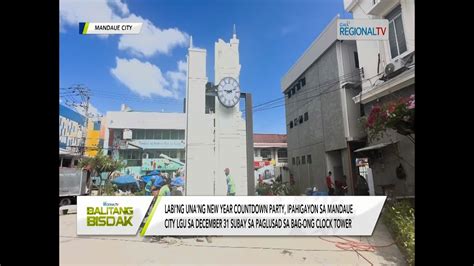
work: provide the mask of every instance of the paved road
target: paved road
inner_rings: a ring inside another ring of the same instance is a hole
[[[399,250],[395,245],[377,248],[373,252],[367,251],[346,251],[336,247],[336,244],[328,241],[344,241],[335,237],[211,237],[209,242],[204,238],[166,238],[158,242],[152,242],[151,239],[137,236],[76,236],[76,214],[69,214],[60,216],[60,257],[61,265],[102,265],[106,264],[115,265],[165,265],[182,264],[189,265],[232,264],[237,265],[244,264],[248,265],[263,264],[282,264],[286,265],[299,264],[317,265],[324,264],[348,264],[371,265],[390,264],[405,265],[404,260]],[[383,246],[394,243],[383,224],[379,222],[372,237],[345,237],[345,239],[359,241],[377,246]]]

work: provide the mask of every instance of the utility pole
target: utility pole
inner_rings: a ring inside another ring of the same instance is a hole
[[[90,95],[86,94],[88,95],[85,95],[86,101],[84,109],[85,111],[85,124],[83,134],[83,139],[82,144],[83,142],[83,147],[81,153],[82,156],[84,156],[86,148],[86,144],[88,128],[88,124],[89,116],[88,112],[90,99]]]
[[[82,156],[85,154],[86,146],[87,133],[88,129],[89,115],[89,111],[88,113],[90,102],[90,90],[83,85],[76,85],[68,88],[69,92],[66,92],[67,96],[76,96],[80,97],[80,101],[76,98],[70,98],[66,100],[66,104],[70,106],[75,108],[79,107],[83,109],[84,111],[85,123],[83,133],[81,137],[81,143],[79,146],[79,151]]]

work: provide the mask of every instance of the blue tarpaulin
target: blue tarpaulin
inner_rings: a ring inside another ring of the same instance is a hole
[[[174,178],[173,178],[171,182],[171,186],[184,186],[184,181],[183,177],[179,176],[178,176]]]
[[[154,181],[164,182],[163,178],[161,176],[155,175],[145,175],[147,176],[142,176],[141,180],[145,183],[147,183],[153,178],[156,180]]]
[[[160,171],[159,170],[155,170],[153,171],[148,174],[149,176],[158,175],[160,174]]]
[[[137,181],[133,176],[129,175],[123,175],[125,176],[120,176],[116,178],[112,181],[113,184],[120,185],[129,185],[134,184],[138,186]]]

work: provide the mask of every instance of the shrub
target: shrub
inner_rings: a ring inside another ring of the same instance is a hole
[[[383,220],[389,229],[397,244],[397,245],[405,255],[408,265],[414,265],[415,253],[415,236],[414,229],[415,217],[415,213],[414,209],[412,205],[409,201],[397,201],[399,202],[389,203],[386,207],[383,214]]]

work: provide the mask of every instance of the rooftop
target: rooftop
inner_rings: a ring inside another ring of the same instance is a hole
[[[285,134],[254,134],[253,137],[254,143],[254,147],[287,147],[287,135]]]

